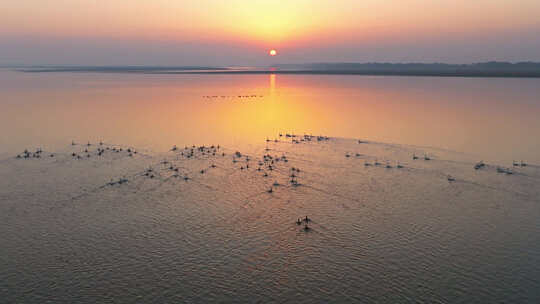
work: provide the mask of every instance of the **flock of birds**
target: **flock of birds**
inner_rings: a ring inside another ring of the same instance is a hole
[[[208,161],[207,166],[197,172],[202,175],[213,169],[218,168],[217,160],[226,161],[226,152],[218,145],[186,146],[182,149],[175,145],[170,150],[176,158],[162,160],[159,164],[161,167],[157,169],[151,166],[141,172],[134,174],[132,178],[142,177],[149,179],[181,179],[187,182],[193,178],[189,176],[195,174],[177,163],[194,159]],[[268,142],[281,142],[277,138],[272,140],[267,138],[266,152],[259,158],[255,158],[237,151],[231,154],[231,160],[233,164],[233,170],[256,173],[265,178],[277,177],[286,175],[288,179],[287,183],[292,187],[297,187],[301,185],[299,179],[302,171],[300,168],[287,165],[289,158],[284,154],[280,155],[270,155],[268,146]],[[135,149],[110,146],[102,142],[96,143],[78,144],[73,140],[70,146],[82,148],[77,152],[72,152],[67,156],[79,160],[85,158],[100,157],[105,154],[120,155],[132,158],[138,153]],[[294,144],[314,141],[318,142],[331,140],[328,136],[298,135],[291,133],[280,133],[278,138],[287,138]],[[40,147],[32,152],[26,149],[21,153],[16,155],[16,159],[41,158],[47,156],[53,159],[57,154],[44,152]],[[394,166],[387,160],[384,164],[376,159],[372,162],[364,161],[364,167],[379,166],[390,169],[394,167],[400,169],[405,167],[398,160]],[[104,186],[114,186],[128,183],[130,179],[125,176],[117,179],[112,179]],[[302,219],[298,218],[295,224],[300,225],[304,224],[303,230],[307,231],[311,229],[308,224],[311,220],[307,216]],[[281,185],[276,179],[265,191],[270,194],[276,191]],[[413,153],[412,160],[420,160],[429,161],[433,159],[426,154],[421,157]],[[497,173],[514,174],[510,168],[496,167]],[[365,156],[363,154],[346,152],[344,157],[348,158]],[[528,163],[512,161],[512,167],[526,167]],[[479,170],[487,166],[481,161],[474,165],[474,170]],[[450,182],[457,180],[449,174],[446,179]],[[358,144],[369,143],[366,141],[358,140]]]
[[[158,164],[162,167],[160,169],[156,169],[152,166],[149,167],[142,172],[135,175],[144,177],[148,179],[153,179],[158,178],[167,180],[171,178],[176,179],[181,179],[187,182],[193,178],[188,177],[191,172],[183,168],[175,161],[179,161],[181,159],[188,160],[205,158],[208,160],[213,157],[225,157],[225,152],[220,152],[221,147],[218,145],[204,146],[206,145],[198,146],[194,145],[190,147],[186,146],[182,149],[174,145],[170,150],[171,152],[175,152],[177,157],[176,159],[164,159]],[[199,174],[205,174],[209,169],[217,168],[216,164],[212,162],[210,165],[199,170]],[[167,171],[171,174],[166,174]]]
[[[286,138],[290,138],[290,142],[295,144],[299,144],[302,142],[308,142],[315,141],[315,140],[319,142],[322,141],[326,141],[330,140],[330,137],[326,136],[320,136],[322,135],[317,136],[304,134],[305,135],[298,135],[291,133],[292,134],[287,133],[283,134],[284,133],[280,133],[279,136],[281,138],[285,137]],[[268,138],[265,139],[267,143],[273,142],[277,143],[281,140],[277,138],[272,139]]]
[[[223,164],[229,156],[233,165],[232,169],[244,172],[250,172],[266,179],[274,179],[269,185],[266,191],[270,195],[283,186],[276,178],[287,178],[287,184],[291,187],[301,186],[300,180],[303,170],[297,167],[288,165],[289,159],[285,154],[273,155],[267,152],[271,149],[266,149],[264,154],[259,157],[250,156],[238,151],[226,153],[219,145],[186,146],[182,148],[175,145],[169,150],[173,155],[160,161],[158,166],[150,166],[142,171],[128,177],[124,176],[111,180],[99,188],[123,185],[139,178],[167,180],[172,179],[181,179],[187,182],[193,178],[197,171],[191,171],[182,166],[183,162],[191,160],[198,160],[209,164],[198,171],[201,176],[210,170],[220,167],[224,168]],[[111,146],[102,142],[81,144],[71,141],[72,150],[66,153],[49,154],[50,158],[62,155],[67,159],[83,160],[95,157],[99,159],[106,154],[132,158],[138,153],[135,149]],[[20,154],[16,155],[16,159],[41,158],[44,154],[43,149],[39,148],[33,152],[26,149]],[[328,137],[306,135],[302,137],[302,141],[321,140],[328,140]],[[304,230],[307,231],[311,228],[308,226],[309,218],[306,217]],[[286,134],[285,137],[296,138],[301,138],[297,135]]]
[[[206,173],[210,170],[218,167],[215,161],[218,157],[223,158],[227,155],[218,145],[204,146],[206,145],[178,148],[175,144],[170,151],[175,153],[176,158],[169,160],[165,159],[160,162],[161,169],[155,169],[151,166],[135,176],[142,176],[149,179],[159,178],[163,179],[174,178],[180,178],[187,182],[190,178],[187,170],[181,168],[176,162],[182,160],[199,159],[197,160],[205,159],[212,162],[208,166],[199,170],[198,173],[202,175]],[[286,163],[289,161],[286,155],[279,156],[275,155],[265,154],[258,160],[253,160],[251,156],[245,155],[238,151],[232,153],[233,169],[246,172],[251,170],[261,174],[261,176],[266,178],[271,176],[271,172],[278,170],[279,163]],[[290,185],[296,187],[301,185],[298,179],[301,171],[298,167],[290,167],[289,181]],[[107,184],[110,186],[126,183],[129,181],[125,176],[117,180],[112,180]],[[282,186],[276,180],[266,192],[273,193],[277,187]],[[172,173],[166,176],[163,171]]]
[[[390,161],[386,161],[384,164],[375,159],[376,160],[372,163],[365,161],[363,165],[367,167],[372,166],[383,166],[389,169],[394,167],[390,163]],[[497,165],[496,170],[497,173],[503,173],[509,175],[513,174],[513,171],[509,168],[505,168]],[[425,161],[429,161],[433,159],[425,153],[422,158],[414,153],[413,152],[412,160],[417,160],[422,159]],[[526,167],[527,163],[523,161],[518,162],[514,160],[512,165],[515,167]],[[474,165],[474,169],[477,170],[484,168],[486,165],[482,160]],[[452,175],[447,175],[447,181],[451,182],[457,181]],[[397,160],[395,167],[396,168],[400,169],[405,167]],[[350,158],[352,155],[352,153],[347,152],[345,155],[346,158]],[[369,143],[366,141],[358,140],[358,144]],[[353,154],[358,157],[364,156],[359,153]]]
[[[291,138],[291,142],[297,144],[298,144],[302,142],[310,142],[315,140],[319,142],[322,141],[326,141],[330,140],[330,137],[326,136],[321,136],[323,135],[316,136],[304,134],[303,136],[298,136],[300,135],[286,133],[286,134],[281,133],[280,132],[279,137]],[[268,143],[269,139],[267,139]],[[273,141],[277,141],[277,139]]]
[[[31,152],[27,149],[26,149],[20,154],[16,155],[16,158],[18,159],[25,158],[23,159],[36,158],[41,158],[43,154],[43,150],[41,148],[37,148],[35,152]],[[54,154],[52,153],[48,155],[51,157],[54,157]]]
[[[92,151],[90,147],[94,145],[89,142],[82,146],[86,147],[82,151],[78,152],[72,152],[70,155],[75,159],[91,158],[93,156],[101,156],[107,152],[114,153],[118,153],[123,152],[127,154],[127,156],[132,157],[138,153],[135,149],[129,148],[121,148],[105,146],[104,142],[97,143],[97,149]],[[44,152],[41,148],[37,148],[35,152],[30,152],[27,148],[21,153],[16,155],[17,159],[41,158]],[[53,153],[48,153],[49,157],[53,158],[56,155]],[[72,141],[71,145],[74,146],[79,145],[73,141]]]
[[[261,95],[254,94],[250,94],[248,95],[203,95],[202,98],[210,100],[223,99],[230,99],[234,98],[241,99],[249,99],[262,98],[265,96]]]
[[[515,174],[514,173],[510,168],[500,167],[502,166],[497,166],[496,169],[497,173],[501,173],[509,175]],[[528,165],[525,161],[517,162],[514,160],[512,164],[513,167],[525,167]],[[477,170],[484,168],[486,165],[482,160],[474,165],[474,169]]]

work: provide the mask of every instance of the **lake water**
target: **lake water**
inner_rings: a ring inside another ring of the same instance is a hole
[[[254,144],[280,133],[318,134],[413,145],[439,147],[478,155],[479,159],[508,162],[514,159],[540,163],[540,125],[539,79],[528,79],[340,76],[336,75],[157,75],[80,73],[21,73],[4,70],[0,75],[0,97],[2,109],[0,124],[0,151],[13,153],[21,149],[64,144],[72,141],[106,141],[146,147],[158,150],[168,149],[172,142],[181,145],[217,143],[232,145]],[[258,95],[254,98],[238,98],[246,95]]]
[[[293,75],[162,75],[87,73],[25,73],[3,70],[0,74],[0,303],[184,303],[233,302],[256,303],[290,302],[301,303],[540,303],[540,118],[539,79],[515,79]],[[309,216],[308,231],[295,220]],[[473,168],[481,159],[486,165]],[[304,134],[330,136],[316,138]],[[45,152],[33,153],[39,146]]]

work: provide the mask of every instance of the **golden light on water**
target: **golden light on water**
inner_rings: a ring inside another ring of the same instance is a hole
[[[273,96],[275,95],[276,76],[275,74],[270,74],[270,95]]]
[[[508,85],[511,94],[520,94],[525,84],[528,112],[519,111],[510,102],[500,109],[487,110],[482,108],[495,100],[503,105],[508,96],[492,88],[496,80],[479,80],[472,83],[467,79],[433,79],[393,77],[381,78],[326,75],[311,75],[304,77],[278,74],[262,75],[168,75],[160,76],[107,74],[97,77],[92,74],[50,74],[51,85],[41,86],[43,74],[24,73],[18,74],[5,71],[1,73],[4,94],[9,102],[2,104],[6,119],[0,121],[0,130],[8,130],[18,122],[26,127],[10,133],[11,147],[31,146],[42,142],[64,143],[66,139],[117,142],[160,151],[168,150],[171,144],[221,144],[225,147],[256,144],[281,132],[363,138],[375,141],[434,145],[499,157],[503,153],[511,160],[514,147],[510,146],[503,152],[501,146],[493,150],[491,143],[520,133],[518,121],[527,121],[528,125],[537,126],[534,81]],[[492,131],[509,112],[514,126],[494,136]],[[26,82],[30,90],[16,90],[17,86],[5,85],[14,79]],[[476,115],[480,111],[488,111],[492,119],[479,121]],[[39,100],[52,100],[54,106],[42,104]],[[40,131],[44,124],[49,130],[46,134]],[[532,143],[527,147],[532,151],[538,148]],[[202,98],[207,95],[216,95],[218,98]],[[531,151],[530,160],[536,157]],[[98,91],[100,99],[95,98]],[[39,115],[34,113],[39,108]]]

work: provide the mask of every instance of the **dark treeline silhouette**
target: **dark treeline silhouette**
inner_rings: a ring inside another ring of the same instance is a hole
[[[226,67],[180,66],[62,66],[47,66],[21,67],[18,71],[29,72],[88,72],[121,73],[173,74],[327,74],[350,75],[386,75],[409,76],[490,77],[531,77],[540,78],[540,62],[520,62],[514,63],[493,61],[469,64],[421,63],[317,63],[295,64],[278,64],[267,67],[244,68],[240,69]]]
[[[534,62],[519,62],[515,63],[490,61],[492,62],[485,62],[469,64],[424,63],[321,63],[299,64],[279,64],[272,67],[288,71],[298,71],[325,72],[331,74],[355,74],[378,75],[399,75],[422,76],[467,76],[490,77],[540,77],[540,63]]]

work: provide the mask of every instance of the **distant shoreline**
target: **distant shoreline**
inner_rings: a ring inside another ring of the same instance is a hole
[[[516,63],[500,62],[485,62],[472,64],[414,63],[324,63],[298,64],[278,64],[268,67],[220,67],[198,66],[77,66],[40,66],[10,67],[17,71],[32,73],[70,72],[75,73],[128,73],[151,74],[165,74],[169,75],[180,74],[241,74],[264,74],[315,75],[355,75],[378,76],[416,76],[439,77],[469,77],[492,78],[540,78],[540,63],[532,62],[520,62]]]
[[[209,71],[205,72],[201,71],[172,71],[168,72],[162,71],[135,71],[83,70],[57,70],[49,69],[36,71],[28,70],[22,70],[22,72],[31,73],[64,73],[68,72],[75,73],[95,73],[142,74],[177,75],[195,74],[202,75],[217,74],[221,75],[226,74],[238,75],[253,74],[276,74],[299,75],[353,75],[376,76],[402,76],[435,77],[464,77],[487,78],[540,78],[540,72],[536,73],[477,73],[435,73],[425,72],[421,73],[417,72],[379,72],[357,71],[284,71],[280,70],[274,71]]]

